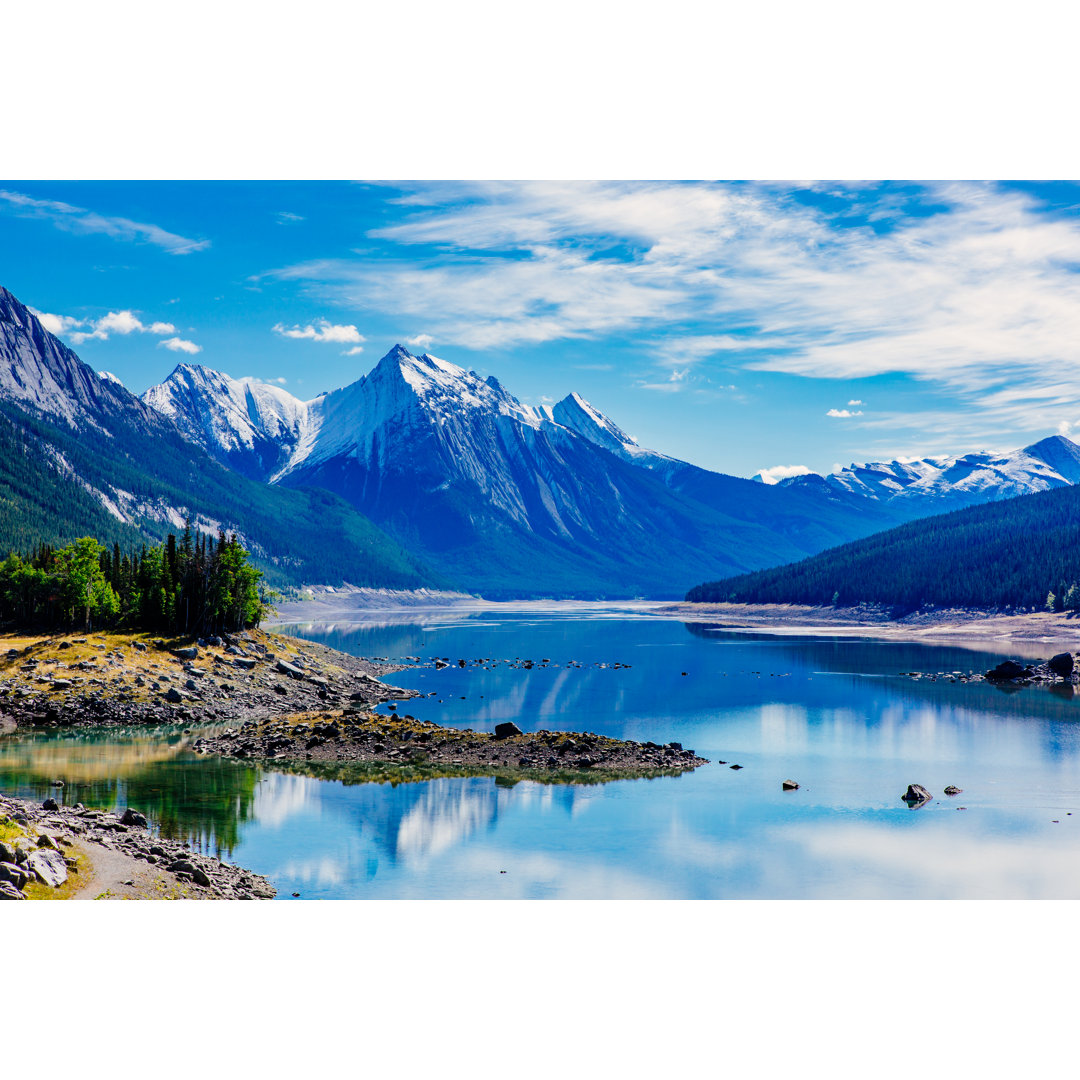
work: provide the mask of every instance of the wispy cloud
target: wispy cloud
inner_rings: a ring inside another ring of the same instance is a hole
[[[862,410],[852,411],[845,409],[830,408],[826,414],[828,417],[837,418],[850,418],[862,415]]]
[[[304,221],[306,217],[287,211],[279,211],[274,214],[278,224],[296,224]]]
[[[279,323],[272,328],[274,332],[286,338],[346,344],[363,342],[365,338],[359,332],[356,326],[351,324],[333,324],[324,318],[318,320],[315,324],[287,327]]]
[[[205,239],[195,240],[172,233],[155,224],[143,223],[122,217],[105,215],[60,201],[36,199],[14,191],[0,190],[0,208],[16,215],[44,220],[63,230],[79,234],[103,234],[115,240],[154,245],[171,254],[182,255],[204,250],[210,246],[210,241]]]
[[[273,272],[278,278],[303,282],[312,296],[423,321],[437,340],[476,349],[632,334],[653,342],[657,377],[639,383],[654,390],[667,382],[663,371],[704,364],[845,380],[900,373],[939,386],[988,420],[1010,414],[1019,403],[994,401],[995,392],[1017,384],[1031,391],[1026,404],[1059,423],[1080,413],[1080,272],[1080,219],[1042,204],[1035,195],[995,184],[945,183],[893,189],[883,185],[824,185],[833,202],[805,198],[788,186],[747,184],[587,182],[415,184],[398,200],[404,219],[368,234],[384,248],[347,259],[312,261]],[[1041,386],[1066,381],[1069,401],[1053,408],[1034,394]]]

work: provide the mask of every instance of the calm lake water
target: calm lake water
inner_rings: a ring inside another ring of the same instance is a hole
[[[638,740],[679,741],[713,762],[684,776],[574,786],[469,778],[391,784],[286,774],[189,754],[179,730],[0,738],[0,790],[44,798],[62,776],[66,801],[106,807],[135,806],[158,828],[269,876],[285,899],[296,891],[306,898],[1080,898],[1080,700],[1035,687],[1008,693],[986,684],[912,681],[900,671],[983,671],[1005,653],[811,636],[782,638],[740,633],[614,610],[607,613],[404,615],[361,625],[308,625],[280,628],[359,655],[424,661],[390,680],[431,695],[400,706],[421,719],[484,730],[510,718],[524,729],[585,730]],[[912,781],[928,788],[936,798],[911,810],[899,798]],[[453,666],[435,672],[433,658],[449,657]],[[949,783],[964,789],[956,799],[942,795]],[[537,662],[530,671],[512,665],[517,657]],[[787,777],[802,785],[797,792],[780,790]]]

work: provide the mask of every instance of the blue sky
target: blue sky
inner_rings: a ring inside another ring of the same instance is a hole
[[[94,368],[113,372],[138,394],[184,360],[277,383],[303,399],[363,376],[396,341],[499,378],[515,396],[536,405],[576,390],[646,445],[710,468],[742,475],[781,465],[828,471],[835,463],[983,449],[1006,450],[1058,431],[1080,431],[1080,185],[1050,183],[835,184],[619,182],[218,183],[0,182],[0,281],[39,313]]]

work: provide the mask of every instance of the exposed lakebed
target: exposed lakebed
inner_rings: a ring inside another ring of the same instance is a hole
[[[986,683],[911,680],[901,671],[980,672],[1009,655],[894,642],[741,634],[613,610],[607,614],[414,613],[346,627],[321,624],[286,629],[348,653],[409,663],[392,680],[423,695],[399,706],[419,719],[485,732],[510,719],[525,730],[590,731],[602,736],[690,746],[712,763],[681,775],[594,783],[576,776],[554,784],[512,771],[475,776],[364,764],[264,766],[197,755],[178,729],[20,735],[0,740],[0,790],[37,798],[56,793],[51,781],[64,777],[63,801],[103,807],[134,805],[160,830],[268,876],[282,897],[678,897],[907,897],[1075,897],[1080,895],[1080,724],[1080,703],[1035,685],[1010,694]],[[923,784],[935,798],[916,810],[900,801],[909,783]],[[953,799],[942,794],[953,783],[964,792]],[[795,792],[780,788],[789,777],[801,785]]]

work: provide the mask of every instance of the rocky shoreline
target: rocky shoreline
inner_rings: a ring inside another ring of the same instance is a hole
[[[355,705],[349,709],[296,714],[246,722],[222,732],[198,738],[192,748],[199,753],[273,762],[348,763],[384,763],[414,767],[435,766],[520,769],[552,775],[569,771],[602,777],[607,774],[676,774],[709,763],[675,741],[664,745],[615,739],[591,733],[540,731],[524,733],[511,723],[497,725],[494,734],[445,727],[407,715],[384,716]]]
[[[121,815],[82,807],[62,807],[50,798],[40,805],[0,795],[0,899],[61,898],[258,899],[272,899],[277,892],[265,877],[192,850],[187,844],[152,834],[142,814],[128,807]]]
[[[171,640],[115,632],[66,637],[0,637],[0,722],[6,729],[180,724],[197,725],[219,721],[237,722],[252,718],[358,702],[369,705],[416,696],[416,692],[386,685],[377,678],[401,668],[367,661],[310,642],[254,630],[220,638]]]
[[[1014,660],[1005,660],[984,673],[956,671],[944,672],[932,672],[910,671],[900,673],[905,677],[916,680],[943,681],[954,683],[987,683],[1006,689],[1015,689],[1032,685],[1045,685],[1065,688],[1072,694],[1072,688],[1080,684],[1080,654],[1063,652],[1044,660],[1030,660],[1025,662]]]

